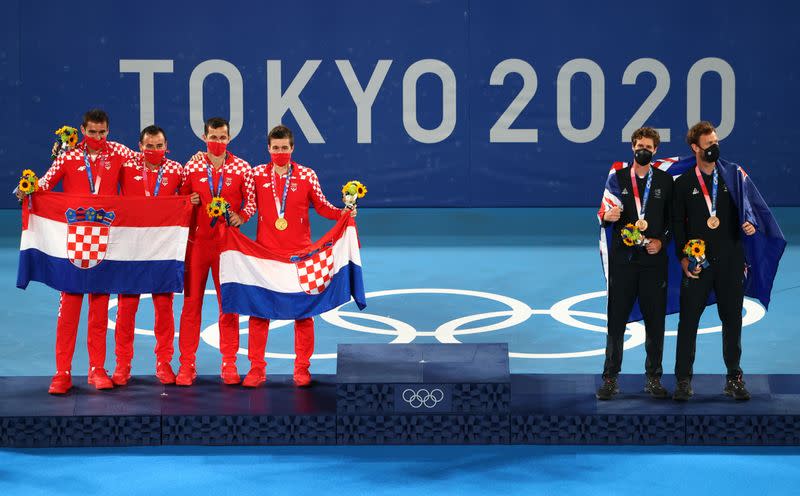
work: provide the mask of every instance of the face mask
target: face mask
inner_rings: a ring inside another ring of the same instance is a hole
[[[215,156],[222,156],[225,152],[227,147],[227,143],[209,141],[207,144],[208,152]]]
[[[715,163],[719,159],[720,155],[720,149],[718,144],[714,144],[705,149],[699,148],[702,152],[702,159],[708,163]]]
[[[162,150],[143,150],[144,157],[147,162],[151,164],[161,164],[165,156],[166,150],[162,149]]]
[[[106,142],[106,137],[100,138],[94,138],[89,136],[85,136],[85,140],[89,148],[96,150],[100,150],[105,148]]]
[[[290,163],[291,157],[291,153],[271,153],[271,160],[276,166],[282,167]]]
[[[648,165],[652,161],[653,153],[646,149],[637,149],[634,154],[635,162],[642,166]]]

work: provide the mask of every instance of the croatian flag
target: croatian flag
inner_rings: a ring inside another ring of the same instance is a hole
[[[220,259],[220,278],[223,312],[254,316],[268,319],[289,320],[301,319],[321,314],[348,302],[352,298],[360,309],[366,308],[366,304],[358,237],[355,222],[349,215],[344,215],[324,237],[300,253],[272,250],[254,242],[236,229],[228,229]]]
[[[22,209],[22,229],[17,287],[25,289],[31,281],[37,281],[57,290],[72,293],[100,293],[135,294],[181,292],[183,288],[185,255],[191,217],[192,207],[187,196],[139,197],[80,195],[41,191],[32,195],[33,202],[28,198]]]
[[[729,190],[741,223],[749,222],[756,227],[756,233],[750,237],[742,233],[746,264],[743,274],[745,295],[757,299],[767,309],[771,298],[771,292],[778,267],[786,246],[786,240],[771,211],[756,187],[742,167],[734,163],[721,159],[716,162],[718,170]],[[598,214],[600,225],[600,251],[605,277],[608,282],[608,258],[611,246],[613,223],[603,223],[604,212],[615,206],[622,206],[620,191],[615,172],[627,166],[626,162],[615,162],[610,170]],[[662,249],[668,250],[668,271],[667,314],[679,313],[680,285],[683,274],[673,238]],[[674,179],[697,166],[694,155],[682,158],[675,157],[654,161],[653,166],[670,173]],[[629,317],[629,322],[641,320],[642,316],[637,301]],[[716,296],[712,290],[706,305],[716,304]]]

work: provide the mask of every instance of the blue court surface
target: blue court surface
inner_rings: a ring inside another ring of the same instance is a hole
[[[605,341],[605,284],[600,265],[596,221],[592,209],[556,209],[363,209],[358,217],[368,307],[361,313],[353,303],[316,318],[316,344],[311,373],[335,373],[335,346],[340,343],[508,342],[512,373],[601,373]],[[0,336],[0,376],[51,375],[54,371],[54,335],[59,293],[34,282],[25,292],[15,288],[19,227],[19,211],[1,211],[2,233],[0,240],[0,272],[6,281],[0,293],[5,331]],[[745,373],[777,374],[800,373],[795,305],[800,291],[800,255],[796,242],[800,237],[800,208],[776,208],[775,213],[789,243],[779,268],[768,313],[756,301],[745,301],[742,366]],[[708,307],[703,317],[697,348],[696,373],[724,373],[719,322],[715,307]],[[209,278],[198,358],[198,373],[217,374],[221,360],[218,348],[217,311],[214,291]],[[144,298],[138,314],[133,375],[154,373],[153,307]],[[268,374],[292,372],[293,332],[288,322],[275,322],[268,341]],[[638,323],[629,325],[622,373],[644,373],[644,327]],[[73,366],[75,375],[84,375],[88,362],[85,344],[85,313],[89,303],[85,303]],[[668,318],[664,357],[665,374],[673,370],[677,315]],[[241,316],[239,369],[247,372],[247,321]],[[317,238],[332,224],[317,217],[311,229]],[[107,368],[114,370],[113,331],[109,331]],[[178,322],[182,300],[179,294],[175,300],[175,315]],[[254,236],[254,224],[244,230]],[[117,315],[112,303],[110,321]]]
[[[755,491],[791,495],[800,477],[800,450],[793,448],[479,446],[467,447],[338,447],[184,447],[0,450],[0,494],[62,494],[154,494],[177,488],[201,494],[231,494],[257,490],[273,494],[316,494],[333,489],[342,494],[590,494],[600,491],[604,494],[696,494],[750,494]],[[600,373],[603,361],[605,304],[593,209],[566,209],[363,209],[358,216],[368,307],[361,313],[352,303],[317,318],[316,351],[311,373],[335,373],[337,343],[508,342],[512,373]],[[0,376],[51,375],[54,370],[54,334],[58,294],[34,282],[25,292],[14,287],[18,247],[19,211],[1,211],[0,270],[6,281],[1,290],[4,331],[0,336]],[[756,302],[746,302],[742,365],[746,374],[799,374],[795,303],[800,289],[800,209],[778,208],[774,210],[789,243],[779,269],[769,313]],[[701,324],[695,373],[722,374],[721,342],[715,308],[708,308]],[[198,363],[200,374],[216,374],[219,366],[216,302],[209,284]],[[138,317],[133,375],[153,374],[152,307],[144,299]],[[268,339],[268,375],[292,372],[292,328],[280,321]],[[634,322],[628,329],[623,374],[642,374],[644,358],[644,328]],[[665,373],[673,371],[676,317],[667,320],[664,360]],[[76,376],[86,373],[85,309],[73,366]],[[239,369],[246,372],[246,317],[242,318]],[[113,369],[113,332],[109,330],[107,368]],[[328,222],[317,218],[313,226],[317,238],[328,228]],[[177,296],[175,312],[178,318],[182,299]]]

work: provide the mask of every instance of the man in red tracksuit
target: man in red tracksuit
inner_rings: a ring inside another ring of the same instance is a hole
[[[164,130],[158,126],[152,125],[143,129],[140,135],[139,145],[141,153],[124,164],[121,171],[121,189],[123,195],[152,197],[174,195],[179,193],[182,177],[182,164],[165,158],[167,150],[167,142]],[[155,317],[154,331],[156,340],[155,354],[157,358],[156,375],[163,385],[175,383],[175,375],[170,365],[174,350],[173,345],[175,330],[173,312],[173,293],[152,294]],[[117,365],[111,379],[115,385],[126,385],[130,377],[136,315],[140,298],[138,294],[119,295],[119,300],[115,333],[116,355]]]
[[[51,190],[61,181],[64,193],[111,195],[117,195],[121,165],[134,156],[134,152],[120,143],[107,141],[110,120],[104,111],[95,109],[85,113],[81,129],[84,139],[77,147],[58,156],[48,171],[38,182],[43,191]],[[71,368],[83,298],[83,294],[61,292],[56,334],[56,371],[49,388],[50,394],[64,394],[72,387]],[[111,389],[113,384],[104,368],[106,353],[106,340],[109,294],[89,293],[88,339],[89,367],[88,382],[98,389]]]
[[[241,382],[235,363],[239,344],[238,314],[222,313],[219,277],[219,260],[221,251],[222,231],[229,220],[230,226],[237,227],[246,222],[255,213],[255,198],[251,165],[245,161],[226,151],[229,140],[229,125],[227,120],[220,118],[212,118],[206,121],[204,129],[204,140],[207,145],[207,153],[194,156],[184,167],[180,194],[192,196],[192,203],[196,204],[193,224],[190,232],[187,251],[184,302],[180,323],[179,343],[181,363],[175,384],[182,386],[190,386],[196,377],[195,357],[199,342],[203,299],[209,268],[211,270],[217,295],[219,312],[220,350],[223,358],[221,370],[221,376],[225,384],[237,384]],[[221,218],[211,225],[212,220],[207,213],[207,208],[213,197],[223,197],[230,207],[228,220]]]
[[[301,250],[311,244],[311,236],[309,220],[309,209],[311,205],[323,217],[336,220],[348,210],[335,207],[324,197],[315,171],[290,160],[294,148],[292,131],[286,127],[279,125],[272,129],[268,136],[268,147],[272,162],[253,168],[258,213],[257,242],[267,247],[285,250]],[[248,387],[256,387],[265,381],[265,352],[270,320],[256,317],[249,317],[248,357],[251,362],[251,368],[242,385]],[[313,317],[295,320],[295,352],[294,381],[297,386],[304,387],[311,384],[309,368],[314,346],[314,326]]]

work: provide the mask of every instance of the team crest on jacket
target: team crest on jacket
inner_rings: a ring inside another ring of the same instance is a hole
[[[226,186],[230,187],[232,184],[232,178],[230,177],[226,177],[225,180],[225,186]]]
[[[332,279],[334,267],[333,246],[330,244],[303,260],[295,263],[301,287],[306,294],[313,295],[322,293],[328,286]]]
[[[107,212],[103,209],[97,210],[91,208],[85,209],[81,207],[77,209],[68,209],[65,214],[68,224],[67,247],[67,256],[71,263],[80,269],[90,269],[96,266],[103,260],[108,248],[110,228],[115,218],[114,212]]]

